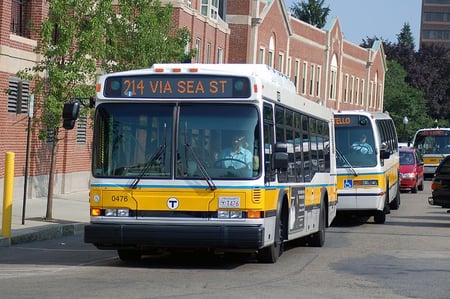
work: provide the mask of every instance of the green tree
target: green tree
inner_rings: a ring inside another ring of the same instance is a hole
[[[290,8],[293,16],[301,20],[319,28],[323,28],[326,24],[326,20],[330,11],[330,6],[324,7],[324,0],[306,0],[308,1],[297,2],[293,4]]]
[[[193,51],[186,52],[186,46],[190,41],[190,32],[185,28],[177,28],[172,21],[173,8],[171,4],[162,6],[160,0],[118,0],[118,12],[113,11],[109,11],[108,22],[105,32],[106,44],[102,68],[108,72],[149,67],[155,63],[172,62],[182,62],[193,57],[194,53]]]
[[[408,22],[405,22],[399,34],[397,34],[397,39],[398,45],[402,45],[403,46],[408,47],[412,50],[414,50],[415,46],[414,38],[412,34],[410,26]]]
[[[406,81],[407,72],[405,70],[396,60],[387,60],[388,71],[386,72],[384,98],[384,110],[389,112],[396,126],[399,136],[402,140],[406,136],[411,137],[417,129],[427,127],[432,121],[428,114],[423,93],[409,85]],[[409,122],[405,133],[403,126],[403,118],[407,115]]]
[[[114,7],[112,1],[68,0],[48,0],[49,16],[37,29],[40,37],[35,51],[43,58],[34,67],[25,69],[18,73],[19,77],[34,81],[35,111],[34,126],[39,129],[39,139],[51,141],[51,160],[49,170],[49,175],[46,218],[52,220],[53,189],[55,173],[56,157],[62,122],[61,117],[63,105],[75,98],[86,98],[95,94],[95,84],[98,73],[99,61],[103,69],[101,72],[144,67],[149,67],[155,62],[181,61],[193,54],[184,52],[189,40],[189,34],[186,29],[178,30],[173,27],[171,19],[173,9],[171,5],[162,7],[160,0],[119,0]]]

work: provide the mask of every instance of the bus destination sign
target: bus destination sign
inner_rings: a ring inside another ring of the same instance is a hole
[[[247,98],[251,95],[250,81],[247,77],[226,76],[204,75],[172,75],[150,74],[152,75],[120,76],[116,76],[108,77],[105,82],[104,92],[104,96],[110,98],[208,98]]]
[[[448,130],[443,130],[435,129],[433,130],[426,130],[420,131],[418,132],[418,136],[447,136],[449,132]]]
[[[335,126],[348,126],[346,127],[353,126],[365,126],[369,124],[369,120],[366,116],[354,115],[335,115],[334,120],[335,122]]]

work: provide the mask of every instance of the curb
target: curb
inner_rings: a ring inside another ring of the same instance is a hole
[[[44,225],[39,227],[24,229],[17,231],[13,231],[10,242],[8,238],[4,237],[0,237],[0,247],[8,247],[14,245],[36,241],[55,239],[60,237],[78,235],[84,233],[84,229],[85,223],[67,223],[65,224],[52,224]]]

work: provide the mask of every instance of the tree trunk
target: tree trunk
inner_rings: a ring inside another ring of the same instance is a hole
[[[54,138],[52,144],[51,158],[49,174],[48,188],[47,205],[46,217],[44,218],[47,220],[52,220],[53,218],[52,214],[53,202],[53,196],[54,180],[55,172],[56,158],[58,138],[58,130],[56,129],[54,134]]]

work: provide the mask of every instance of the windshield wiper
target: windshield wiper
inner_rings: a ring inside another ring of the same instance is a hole
[[[159,159],[163,156],[164,156],[166,148],[166,144],[160,146],[160,147],[151,157],[145,164],[143,169],[141,171],[138,176],[137,175],[129,187],[134,190],[137,186],[139,182],[148,171],[155,161]]]
[[[167,144],[166,128],[167,128],[166,124],[164,122],[164,144],[159,147],[158,151],[155,152],[148,161],[148,162],[145,163],[144,167],[140,173],[134,180],[130,186],[131,189],[135,189],[137,186],[139,182],[148,171],[154,162],[162,157],[162,168],[164,168],[165,157]]]
[[[340,151],[336,146],[336,151],[339,157],[348,165],[354,176],[358,176],[357,172],[356,171],[352,165],[348,160]]]
[[[192,147],[187,143],[185,143],[185,148],[189,150],[194,158],[198,165],[198,167],[202,175],[205,179],[208,184],[211,191],[213,191],[217,189],[217,188],[214,183],[208,172],[196,153]],[[187,160],[187,156],[186,154],[186,158]]]

